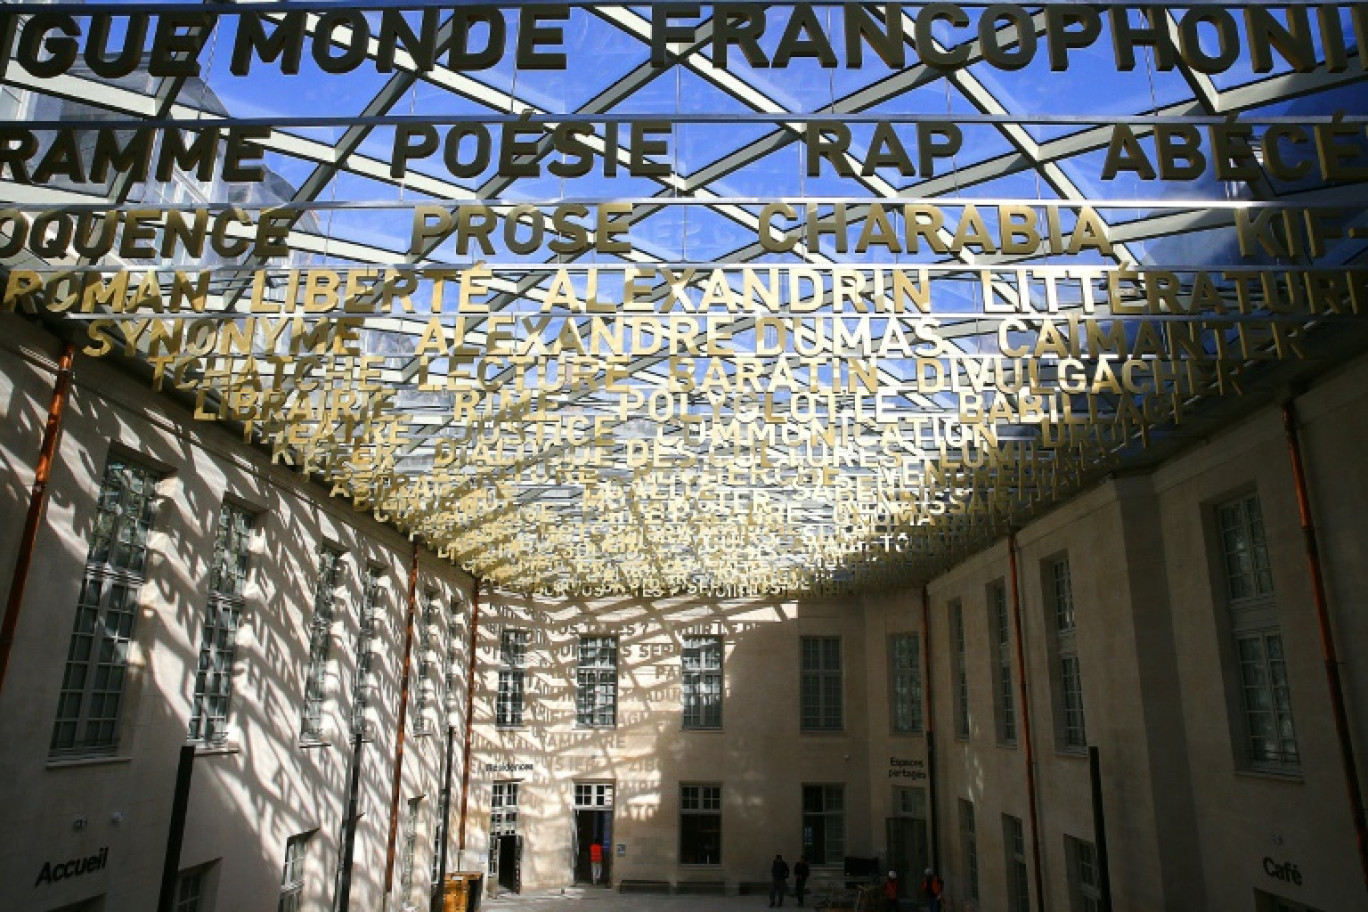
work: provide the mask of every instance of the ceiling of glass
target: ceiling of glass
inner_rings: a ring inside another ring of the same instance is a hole
[[[1,167],[6,305],[68,330],[86,354],[132,359],[152,383],[497,586],[563,594],[805,595],[916,583],[1102,476],[1151,463],[1361,346],[1368,167],[1368,91],[1358,47],[1368,22],[1363,6],[1195,4],[1143,9],[1114,3],[1042,5],[290,3],[245,4],[7,4]]]

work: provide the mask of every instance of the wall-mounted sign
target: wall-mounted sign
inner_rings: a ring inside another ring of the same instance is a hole
[[[1278,862],[1268,855],[1262,859],[1262,866],[1265,873],[1272,878],[1299,886],[1303,885],[1303,879],[1297,865],[1292,862]]]
[[[73,878],[104,869],[107,864],[108,847],[102,847],[95,854],[70,860],[45,862],[35,881],[35,887],[61,880]]]
[[[927,774],[926,765],[924,759],[904,758],[890,756],[889,761],[888,779],[910,779],[914,781],[927,780]]]
[[[486,763],[483,770],[487,773],[531,772],[533,768],[533,764],[529,762],[506,762],[502,763]]]

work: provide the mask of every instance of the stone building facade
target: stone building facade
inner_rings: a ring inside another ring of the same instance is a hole
[[[196,747],[178,889],[198,890],[210,910],[331,907],[338,889],[353,727],[364,718],[352,908],[422,907],[433,880],[441,832],[446,726],[454,741],[447,868],[484,872],[490,891],[551,889],[590,880],[589,845],[605,847],[605,886],[741,891],[765,880],[773,854],[813,860],[815,888],[845,883],[848,861],[878,860],[915,883],[922,867],[936,866],[961,909],[1093,909],[1100,901],[1104,861],[1114,909],[1342,910],[1366,908],[1282,411],[1269,405],[1148,472],[1107,479],[918,589],[821,600],[682,598],[569,601],[476,590],[475,581],[418,547],[414,641],[398,805],[393,780],[413,544],[271,459],[109,364],[79,357],[0,709],[0,770],[8,813],[0,824],[0,888],[27,909],[144,909],[156,902],[180,748]],[[1293,399],[1351,740],[1362,772],[1365,714],[1362,532],[1368,489],[1355,457],[1368,446],[1368,363],[1360,359]],[[61,344],[19,316],[2,316],[0,582],[10,584]],[[465,717],[467,675],[474,675],[470,726]],[[478,610],[473,673],[466,645]],[[1088,749],[1097,752],[1096,799]]]

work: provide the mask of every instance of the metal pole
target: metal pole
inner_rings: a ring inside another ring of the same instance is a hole
[[[464,852],[466,848],[466,831],[468,806],[470,762],[472,735],[473,696],[474,692],[479,614],[479,596],[481,581],[477,579],[474,583],[472,594],[472,607],[470,633],[470,642],[467,659],[468,663],[467,691],[464,723],[465,727],[465,736],[463,748],[462,793],[459,826],[458,863],[464,864]]]
[[[937,802],[937,783],[935,759],[935,741],[934,708],[932,684],[933,680],[930,647],[930,603],[929,590],[923,585],[922,592],[923,647],[925,659],[925,681],[927,776],[931,816],[930,824],[931,866],[938,876],[941,870],[940,865],[938,831],[939,809]]]
[[[61,429],[63,410],[69,395],[75,349],[74,342],[65,342],[61,351],[33,484],[4,616],[0,629],[0,691],[2,693],[22,607],[24,593],[32,562],[36,540],[46,500],[46,491]]]
[[[354,848],[359,806],[359,776],[363,739],[364,726],[360,725],[353,735],[353,748],[348,789],[348,803],[344,825],[343,854],[338,890],[337,905],[338,912],[348,912],[350,900],[351,878],[354,855]]]
[[[1009,571],[1016,649],[1018,680],[1021,697],[1022,725],[1026,764],[1027,785],[1037,912],[1045,912],[1044,895],[1033,749],[1030,720],[1030,705],[1026,674],[1020,591],[1018,577],[1017,550],[1014,529],[1008,536]]]
[[[1088,748],[1094,832],[1094,844],[1096,848],[1101,912],[1111,912],[1112,906],[1102,787],[1100,773],[1100,753],[1097,747],[1091,746]]]
[[[435,908],[440,912],[445,897],[449,838],[450,834],[450,806],[452,767],[455,727],[448,723],[446,746],[445,765],[441,798],[441,839],[439,849],[438,883]]]
[[[411,655],[414,632],[416,608],[419,548],[414,542],[408,585],[408,602],[404,654],[402,668],[392,791],[384,886],[385,905],[387,909],[392,887],[398,823],[399,804],[402,784],[403,758],[411,665]]]
[[[171,817],[169,824],[158,905],[158,912],[174,912],[176,905],[176,890],[179,878],[180,860],[187,813],[191,782],[196,752],[196,744],[185,744],[180,750]]]
[[[1293,474],[1315,610],[1318,623],[1332,711],[1357,844],[1357,852],[1365,886],[1368,890],[1368,825],[1366,821],[1363,792],[1359,781],[1344,697],[1318,546],[1311,514],[1309,496],[1298,433],[1294,401],[1283,404],[1282,414]]]

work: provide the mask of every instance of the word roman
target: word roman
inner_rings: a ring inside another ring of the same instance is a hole
[[[750,68],[785,68],[796,60],[814,60],[824,67],[862,67],[867,49],[887,68],[899,71],[918,61],[941,72],[976,63],[974,47],[989,66],[1008,71],[1024,69],[1043,49],[1051,70],[1067,70],[1072,52],[1087,50],[1109,33],[1115,67],[1128,72],[1148,50],[1160,70],[1172,70],[1180,61],[1202,74],[1223,73],[1245,57],[1255,73],[1267,73],[1283,62],[1297,73],[1316,70],[1320,45],[1331,73],[1365,65],[1356,51],[1368,35],[1368,4],[1350,3],[1353,35],[1345,35],[1338,5],[1228,8],[1199,5],[1178,11],[1141,3],[1101,9],[1072,4],[1033,9],[1007,3],[982,9],[938,2],[921,5],[887,4],[881,17],[858,4],[839,4],[840,29],[813,5],[768,6],[756,3],[663,3],[650,5],[650,65],[662,69],[679,56],[700,52],[713,67],[727,69],[738,51]],[[385,74],[401,66],[425,73],[442,67],[459,72],[494,68],[510,53],[521,70],[563,70],[568,67],[564,31],[571,7],[553,3],[521,6],[512,29],[498,5],[367,10],[364,3],[314,14],[300,10],[223,14],[238,21],[231,33],[230,70],[245,77],[255,65],[274,63],[284,75],[299,75],[305,50],[323,73],[341,74],[368,67]],[[4,14],[19,19],[14,61],[39,79],[59,76],[82,64],[103,79],[126,76],[142,68],[157,77],[199,77],[200,56],[220,16],[193,10],[97,12],[81,17],[38,9]]]

